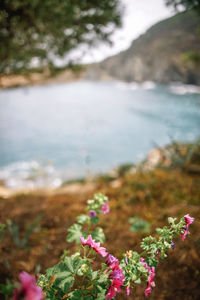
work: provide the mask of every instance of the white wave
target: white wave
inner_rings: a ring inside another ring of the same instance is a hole
[[[31,161],[29,162],[24,161],[20,162],[13,163],[0,169],[0,180],[4,182],[5,186],[12,189],[17,190],[25,188],[31,189],[48,187],[55,188],[59,187],[62,183],[61,179],[58,175],[54,168],[51,164],[41,164],[36,161]]]
[[[151,81],[146,81],[142,83],[141,86],[142,88],[147,90],[154,89],[156,86],[155,82]]]
[[[156,85],[153,81],[147,81],[140,83],[135,82],[131,82],[127,83],[129,82],[118,81],[114,81],[114,86],[122,90],[134,90],[143,89],[148,90],[153,89],[157,86]]]
[[[180,95],[191,94],[196,94],[200,93],[200,86],[184,84],[180,83],[171,83],[169,87],[170,91],[174,94]]]
[[[129,90],[129,89],[133,90],[137,90],[139,88],[139,84],[136,82],[130,82],[130,83],[122,81],[115,81],[113,82],[115,87],[120,89],[123,90]]]

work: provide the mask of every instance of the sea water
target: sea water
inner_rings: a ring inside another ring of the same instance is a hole
[[[173,140],[186,142],[193,141],[200,136],[200,96],[197,88],[174,86],[161,86],[150,82],[139,85],[135,83],[127,84],[120,82],[99,82],[80,81],[71,83],[15,88],[0,91],[0,179],[11,188],[43,186],[44,185],[59,186],[63,180],[105,172],[121,164],[128,163],[136,163],[142,160],[153,147],[167,145]]]

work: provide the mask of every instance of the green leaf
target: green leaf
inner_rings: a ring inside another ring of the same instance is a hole
[[[130,227],[130,231],[133,232],[137,232],[141,231],[143,234],[146,233],[150,232],[151,228],[151,227],[150,223],[146,221],[141,218],[137,217],[133,217],[128,219],[129,223],[133,225]]]
[[[85,214],[78,216],[77,219],[78,223],[82,225],[89,222],[90,221],[90,217],[87,215],[83,215]]]
[[[81,230],[82,230],[82,226],[78,224],[75,224],[68,228],[69,234],[67,236],[66,240],[69,242],[71,242],[75,241],[77,243],[75,244],[80,244],[80,238],[83,234]]]
[[[66,271],[64,272],[58,273],[56,276],[56,280],[54,282],[54,286],[58,286],[62,291],[64,293],[70,292],[69,291],[72,286],[73,286],[74,282],[74,278],[75,277],[71,276],[71,273]]]
[[[50,289],[52,290],[48,290],[47,289],[46,294],[45,300],[59,300],[57,296],[56,297],[54,289]]]
[[[105,241],[105,235],[102,228],[99,227],[98,226],[94,232],[92,232],[92,236],[94,240],[95,238],[95,241],[102,243],[106,242]]]
[[[104,263],[101,264],[102,271],[105,271],[108,267],[108,265]]]
[[[139,277],[138,279],[134,281],[134,283],[139,284],[141,283],[141,279]]]
[[[77,257],[66,257],[64,261],[65,270],[66,270],[74,274],[76,274],[78,270],[85,262],[86,261],[79,256],[75,256]]]
[[[174,219],[171,217],[168,218],[168,223],[170,224],[174,224]]]
[[[83,299],[83,296],[81,291],[80,290],[76,290],[72,292],[71,292],[68,297],[68,299],[73,300],[78,300]]]
[[[84,300],[93,300],[94,298],[90,295],[86,296],[85,295]]]
[[[6,279],[6,284],[0,284],[0,294],[3,294],[5,296],[11,296],[13,292],[14,286],[11,282],[10,280]],[[7,300],[7,297],[6,298]]]
[[[98,271],[93,271],[92,274],[92,280],[95,280],[96,279],[98,275]]]
[[[98,296],[94,299],[99,300],[104,300],[106,296],[106,291],[107,290],[103,289],[96,295]]]
[[[160,235],[162,234],[163,230],[160,228],[156,228],[156,232]]]
[[[70,269],[69,271],[69,268],[67,268],[66,264],[62,261],[60,262],[51,268],[47,269],[46,272],[48,278],[51,278],[54,274],[57,275],[58,273],[67,271],[72,273]]]

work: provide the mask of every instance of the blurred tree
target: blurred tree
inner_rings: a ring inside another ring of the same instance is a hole
[[[53,64],[55,57],[62,57],[71,50],[76,48],[81,44],[86,43],[92,45],[98,40],[110,41],[110,37],[115,27],[121,26],[121,8],[118,0],[27,0],[0,0],[0,7],[0,73],[16,72],[18,70],[29,67],[33,57],[43,66]]]
[[[179,10],[180,8],[184,8],[186,10],[194,9],[196,11],[200,14],[200,0],[165,0],[166,5],[169,6],[171,5],[175,7],[175,9]]]

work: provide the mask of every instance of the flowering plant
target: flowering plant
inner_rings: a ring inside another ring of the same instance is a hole
[[[45,299],[52,300],[68,299],[73,300],[83,299],[88,300],[97,299],[95,300],[113,299],[123,286],[126,290],[127,295],[130,295],[131,289],[135,284],[139,284],[143,281],[146,281],[147,285],[144,292],[145,296],[149,295],[155,285],[156,270],[159,260],[167,257],[167,251],[170,249],[174,250],[175,246],[174,239],[181,234],[183,241],[187,235],[189,226],[195,220],[187,214],[177,222],[176,218],[168,218],[169,227],[165,226],[162,228],[156,228],[156,236],[150,236],[143,238],[141,243],[142,253],[130,250],[123,254],[120,261],[106,250],[101,244],[105,241],[105,236],[102,228],[97,226],[100,215],[109,212],[109,205],[108,198],[102,194],[95,194],[93,199],[87,201],[86,213],[77,217],[77,223],[68,228],[67,242],[76,242],[77,246],[76,252],[69,257],[64,253],[59,263],[52,267],[46,270],[46,274],[41,275],[37,283],[37,287],[33,288],[35,284],[33,279],[24,273],[20,275],[21,287],[18,291],[15,289],[14,300],[20,299],[18,296],[22,291],[27,293],[31,291],[37,295],[37,299],[42,299],[41,294],[42,289]],[[31,289],[27,288],[30,281]],[[28,295],[25,299],[32,300]]]

